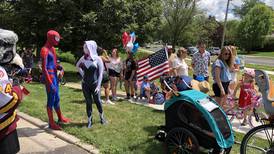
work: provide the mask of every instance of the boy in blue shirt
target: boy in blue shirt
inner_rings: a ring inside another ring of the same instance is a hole
[[[140,97],[142,100],[142,97],[148,98],[147,99],[148,104],[150,101],[150,95],[151,97],[150,92],[151,94],[150,82],[147,75],[146,74],[143,78],[143,81],[141,85],[140,92]]]

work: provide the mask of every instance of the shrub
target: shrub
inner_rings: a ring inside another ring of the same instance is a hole
[[[274,51],[274,37],[272,36],[273,37],[269,37],[267,38],[265,43],[264,46],[263,50],[266,51]]]
[[[67,52],[60,52],[62,53],[58,52],[57,51],[58,54],[57,55],[59,59],[63,62],[67,62],[73,64],[75,64],[76,60],[75,62],[75,58],[73,54],[69,51]]]

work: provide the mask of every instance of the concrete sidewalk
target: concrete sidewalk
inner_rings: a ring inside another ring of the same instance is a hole
[[[35,118],[20,112],[18,112],[20,119],[17,124],[17,128],[19,139],[20,145],[20,149],[19,154],[39,153],[52,154],[82,154],[95,153],[99,153],[99,150],[95,149],[92,145],[84,144],[86,143],[81,143],[79,139],[62,131],[54,131],[48,128],[48,124],[44,122],[39,119]]]

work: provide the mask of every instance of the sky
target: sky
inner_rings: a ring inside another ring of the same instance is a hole
[[[199,8],[200,8],[203,10],[209,15],[215,16],[218,21],[220,21],[224,20],[225,16],[225,13],[227,4],[227,0],[200,0],[198,4]],[[236,6],[240,6],[243,4],[243,0],[233,0],[231,1],[230,2],[228,16],[228,20],[233,19],[237,19],[237,17],[233,14],[232,9]],[[267,5],[272,7],[274,10],[274,0],[260,0],[263,2]]]

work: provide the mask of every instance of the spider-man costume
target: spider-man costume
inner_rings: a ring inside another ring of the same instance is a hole
[[[54,107],[58,117],[58,121],[60,122],[67,123],[70,121],[69,119],[64,117],[61,112],[60,107],[59,100],[60,102],[59,94],[59,90],[57,73],[57,69],[60,69],[61,66],[58,65],[57,62],[56,52],[54,46],[57,46],[61,37],[60,37],[59,33],[53,30],[51,30],[47,32],[47,39],[46,43],[41,50],[42,68],[43,78],[45,79],[45,83],[47,95],[47,110],[49,122],[49,127],[52,129],[56,130],[60,130],[61,128],[60,126],[55,123],[53,117],[52,108]]]

